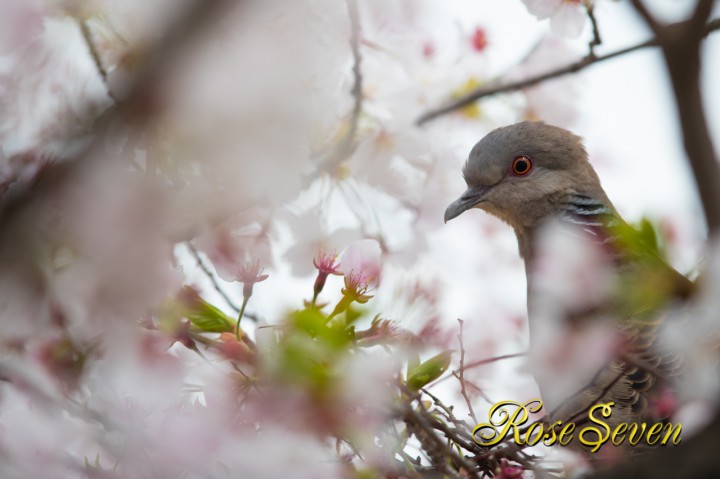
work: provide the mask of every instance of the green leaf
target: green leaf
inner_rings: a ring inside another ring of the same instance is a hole
[[[407,385],[412,390],[417,391],[438,378],[446,371],[450,364],[452,351],[445,351],[408,370]]]
[[[211,304],[204,300],[200,296],[194,289],[186,286],[182,290],[179,296],[179,300],[184,308],[184,316],[196,327],[205,332],[212,332],[216,333],[229,332],[234,332],[236,321]]]
[[[665,261],[666,255],[662,242],[662,237],[658,234],[657,229],[649,219],[643,218],[637,225],[633,225],[622,222],[609,226],[610,231],[616,238],[621,249],[631,258],[638,260]]]
[[[296,328],[306,333],[320,342],[323,346],[338,349],[345,350],[353,340],[354,336],[354,329],[346,327],[343,322],[330,321],[326,315],[314,308],[309,308],[294,312],[291,316],[292,321]]]
[[[421,361],[418,352],[412,349],[409,354],[406,371],[406,378],[410,377],[412,371],[413,371],[419,367]]]
[[[640,240],[644,245],[654,251],[659,252],[658,236],[656,232],[655,228],[651,222],[647,218],[643,218],[641,221],[639,226]]]

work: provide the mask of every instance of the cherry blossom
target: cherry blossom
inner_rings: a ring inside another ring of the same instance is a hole
[[[528,11],[540,19],[550,18],[550,24],[553,30],[561,35],[569,37],[578,37],[582,32],[586,22],[586,17],[585,8],[582,0],[522,0]]]
[[[259,259],[246,259],[244,262],[236,266],[234,278],[237,281],[243,283],[245,288],[249,288],[247,293],[243,292],[244,296],[252,296],[252,288],[254,284],[261,282],[267,279],[269,275],[263,273],[264,270],[261,266]]]
[[[346,292],[355,296],[361,302],[365,302],[371,297],[367,293],[373,290],[378,284],[380,280],[381,268],[381,248],[377,241],[368,239],[357,241],[348,246],[341,256],[339,268],[344,275],[345,287]]]
[[[314,286],[314,292],[312,304],[314,305],[318,296],[323,289],[325,285],[328,275],[342,275],[343,273],[338,269],[339,265],[337,262],[338,254],[335,252],[330,253],[325,250],[320,250],[317,255],[313,259],[313,264],[318,271],[318,274]]]

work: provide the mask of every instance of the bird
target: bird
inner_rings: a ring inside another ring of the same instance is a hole
[[[555,222],[577,229],[590,240],[605,248],[614,268],[620,273],[632,277],[650,268],[652,273],[667,278],[667,295],[686,299],[692,294],[695,284],[651,251],[641,252],[623,249],[623,232],[634,232],[622,218],[604,190],[580,137],[568,130],[539,121],[525,121],[492,130],[471,149],[462,172],[468,189],[445,210],[444,219],[446,223],[471,209],[480,209],[511,225],[517,238],[519,253],[525,264],[529,299],[536,283],[543,282],[533,266],[538,254],[538,238],[545,225]],[[654,347],[662,319],[658,304],[631,304],[618,300],[608,299],[604,304],[589,304],[579,310],[567,311],[563,320],[574,328],[615,315],[615,324],[625,341],[624,357],[617,357],[598,370],[591,383],[554,412],[554,418],[570,419],[578,412],[601,400],[614,402],[615,406],[608,424],[615,426],[621,423],[639,423],[646,420],[654,411],[649,407],[663,390],[663,384],[682,370],[682,359],[672,354],[658,352]],[[528,307],[531,346],[533,339],[533,311],[529,300]],[[546,397],[548,386],[535,374],[541,395]]]

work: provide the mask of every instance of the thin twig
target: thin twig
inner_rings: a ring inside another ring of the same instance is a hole
[[[239,314],[240,308],[229,296],[222,288],[217,279],[204,262],[195,248],[189,240],[185,244],[201,270],[211,282],[214,288],[227,304],[229,306],[237,313]]]
[[[471,435],[464,430],[460,429],[451,429],[444,423],[433,417],[430,413],[423,409],[422,408],[423,413],[431,426],[435,429],[442,432],[446,438],[470,452],[476,452],[479,448],[472,440]],[[469,442],[458,436],[463,436],[471,441]]]
[[[484,400],[491,404],[495,403],[493,402],[489,396],[485,393],[483,389],[476,384],[470,381],[463,377],[463,382],[467,385],[474,389]],[[458,374],[458,371],[452,371],[451,375],[460,381],[461,374]]]
[[[116,102],[118,101],[111,89],[108,80],[108,73],[103,64],[101,57],[93,40],[92,33],[85,19],[77,18],[77,22],[81,33],[97,71],[105,87],[107,94],[112,100]]]
[[[463,331],[464,321],[458,317],[459,329],[458,337],[460,349],[460,366],[458,378],[461,388],[461,393],[465,401],[468,408],[469,414],[475,424],[479,424],[470,399],[467,393],[464,375],[465,365],[464,367],[465,352],[463,340]]]
[[[522,80],[501,84],[497,84],[479,88],[444,106],[427,112],[417,119],[416,124],[421,125],[443,115],[447,114],[471,104],[481,98],[503,93],[512,92],[536,85],[545,81],[581,71],[589,66],[639,50],[658,45],[658,38],[650,40],[603,55],[593,57],[587,56],[566,66]],[[720,19],[715,19],[705,25],[702,31],[703,36],[720,29]]]
[[[426,419],[428,426],[444,433],[447,439],[455,443],[470,452],[476,452],[481,448],[472,440],[472,436],[465,428],[467,427],[464,423],[460,422],[462,426],[454,430],[449,428],[446,424],[434,417],[423,405],[420,394],[410,390],[405,386],[401,384],[400,387],[403,393],[419,404],[421,413]],[[429,394],[437,403],[442,404],[435,396]],[[457,436],[460,435],[468,439],[468,442]],[[412,408],[408,402],[407,406]],[[447,406],[442,406],[447,410]]]
[[[519,353],[515,353],[507,354],[485,359],[472,362],[464,366],[463,370],[474,368],[483,365],[502,360],[527,356],[527,352],[523,352]]]
[[[353,59],[352,71],[353,77],[353,85],[351,90],[351,94],[353,98],[353,107],[351,112],[347,131],[332,150],[327,157],[321,166],[324,171],[330,171],[347,158],[355,150],[355,137],[357,132],[359,119],[362,110],[363,100],[363,77],[361,68],[362,58],[360,52],[360,27],[357,0],[346,0],[346,5],[350,22],[350,37],[349,42]]]
[[[595,50],[596,47],[602,44],[602,40],[600,34],[597,20],[594,11],[595,6],[593,1],[586,0],[584,4],[589,19],[592,27],[593,36],[588,45],[589,51],[588,55],[591,59],[596,57]]]
[[[506,359],[508,359],[527,356],[527,352],[523,352],[521,353],[515,353],[503,355],[498,356],[476,361],[470,363],[465,366],[461,369],[466,370],[477,367],[487,364]],[[439,383],[448,379],[455,376],[452,373],[451,375],[443,377],[436,381],[435,380],[435,384]],[[459,370],[456,370],[455,373],[459,372]]]
[[[458,467],[462,467],[470,477],[476,476],[477,468],[472,465],[467,459],[461,456],[436,435],[433,427],[424,416],[417,411],[411,404],[406,404],[404,408],[404,416],[406,421],[410,421],[414,426],[419,427],[442,453],[444,457],[450,458]],[[457,478],[462,477],[455,471],[450,468],[446,463],[443,462],[437,466],[443,468],[444,472],[451,477]]]
[[[441,409],[445,412],[446,416],[456,427],[460,432],[463,428],[468,429],[472,429],[471,425],[465,421],[456,418],[453,412],[453,408],[444,404],[440,399],[425,388],[422,388],[421,391],[432,399],[435,405]],[[472,439],[471,435],[463,430],[465,438]]]

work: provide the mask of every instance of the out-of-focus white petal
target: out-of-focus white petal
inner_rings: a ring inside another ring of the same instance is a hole
[[[544,228],[539,237],[536,260],[529,277],[530,342],[529,361],[542,392],[547,408],[552,409],[589,382],[592,378],[615,354],[618,340],[616,327],[611,317],[605,321],[598,317],[571,325],[567,318],[574,313],[585,314],[609,296],[613,286],[613,269],[608,257],[600,245],[590,239],[581,229],[558,223],[552,223]]]
[[[661,331],[660,338],[660,347],[672,354],[680,354],[683,359],[682,373],[678,378],[679,383],[677,389],[681,402],[698,402],[711,405],[717,404],[720,387],[720,377],[718,366],[720,362],[720,323],[718,319],[720,304],[720,241],[715,241],[709,253],[706,275],[700,284],[702,289],[696,299],[689,305],[671,312]]]
[[[572,38],[578,37],[583,31],[587,18],[584,7],[578,1],[577,3],[565,1],[552,16],[550,22],[552,29],[560,35]]]
[[[359,283],[369,287],[375,287],[379,281],[382,268],[381,258],[382,252],[380,245],[376,240],[368,239],[364,239],[355,242],[348,246],[342,254],[340,261],[340,270],[344,275],[349,276],[357,277]]]
[[[523,0],[523,2],[530,13],[541,19],[549,18],[558,11],[558,10],[563,4],[565,0]]]
[[[544,19],[549,18],[552,29],[560,35],[572,38],[579,36],[583,29],[587,18],[585,8],[581,2],[576,0],[522,0],[529,12],[534,15],[539,19]]]

